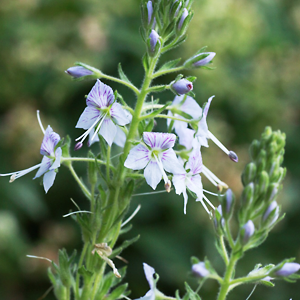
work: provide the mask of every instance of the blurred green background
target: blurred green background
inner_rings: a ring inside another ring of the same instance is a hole
[[[193,6],[195,14],[188,32],[188,41],[163,57],[162,61],[179,57],[186,59],[207,44],[209,50],[217,53],[214,61],[215,71],[198,70],[183,73],[199,77],[193,87],[200,105],[212,95],[216,95],[211,107],[208,121],[211,131],[240,156],[239,164],[234,164],[213,144],[202,152],[204,162],[239,195],[241,189],[240,174],[248,159],[248,147],[252,140],[259,137],[265,126],[269,125],[287,133],[285,164],[288,170],[280,201],[286,216],[260,248],[249,252],[239,264],[238,274],[246,274],[258,263],[277,263],[287,257],[296,257],[300,263],[299,213],[300,145],[299,132],[300,110],[300,2],[295,0],[221,0],[196,0]],[[138,0],[0,0],[0,161],[1,173],[24,169],[40,162],[39,150],[42,137],[35,115],[39,108],[44,125],[50,124],[62,137],[69,133],[73,140],[83,132],[74,128],[79,116],[85,107],[85,97],[95,82],[74,82],[63,72],[76,61],[81,61],[99,68],[108,74],[117,75],[117,63],[121,62],[125,73],[139,86],[143,77],[141,61],[145,48],[139,34],[140,21]],[[81,247],[80,231],[73,220],[61,217],[74,207],[69,198],[74,199],[83,209],[89,207],[70,174],[62,166],[54,184],[46,196],[38,180],[32,181],[33,173],[8,185],[8,178],[0,178],[0,298],[12,300],[35,300],[42,296],[50,286],[46,273],[49,263],[24,257],[28,253],[56,260],[58,249],[64,247],[70,252]],[[134,229],[123,238],[131,238],[140,232],[141,240],[121,254],[128,260],[128,280],[132,291],[131,299],[145,295],[148,286],[143,274],[142,263],[146,262],[155,268],[161,277],[158,286],[165,294],[173,296],[176,288],[183,292],[186,279],[193,287],[196,283],[189,276],[191,255],[204,259],[205,254],[222,271],[222,264],[213,246],[213,228],[201,205],[191,200],[188,204],[187,215],[183,215],[183,198],[172,193],[168,194],[134,197],[131,212],[141,203],[142,209],[133,221]],[[250,299],[300,299],[300,283],[292,284],[279,281],[274,289],[259,285]],[[202,291],[203,299],[215,299],[218,287],[212,282],[207,282]],[[244,286],[235,290],[228,299],[246,299],[253,286]],[[130,90],[106,81],[132,105],[135,100]],[[79,163],[74,166],[82,176],[86,175],[85,166]],[[170,93],[158,95],[163,102],[174,99]],[[162,83],[170,83],[174,76],[162,77]],[[214,190],[212,186],[203,178],[206,189]],[[150,191],[149,187],[145,185],[137,192]],[[85,156],[88,147],[84,147],[78,153]],[[118,267],[124,266],[124,262],[116,261]],[[55,299],[51,292],[45,299]],[[164,122],[159,122],[158,126],[164,127]],[[216,199],[210,199],[217,205]]]

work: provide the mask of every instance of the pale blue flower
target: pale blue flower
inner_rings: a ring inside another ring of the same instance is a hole
[[[86,102],[87,106],[76,124],[76,128],[82,128],[87,130],[85,133],[75,140],[81,140],[76,144],[75,148],[79,147],[78,145],[82,146],[82,143],[86,138],[93,129],[94,133],[89,142],[92,143],[98,133],[103,136],[107,143],[111,146],[117,134],[117,126],[123,126],[131,122],[132,117],[129,112],[122,108],[120,104],[115,102],[114,95],[112,89],[107,85],[103,83],[98,79],[96,83],[88,95]]]
[[[145,168],[144,173],[145,180],[154,190],[163,177],[165,184],[168,191],[170,186],[170,181],[165,171],[175,174],[180,174],[184,172],[182,165],[180,164],[172,147],[174,146],[176,138],[174,134],[167,133],[147,132],[143,132],[143,140],[145,144],[140,144],[132,148],[124,164],[125,167],[135,170],[140,170]]]
[[[174,174],[172,179],[176,192],[179,196],[182,192],[184,199],[184,214],[186,214],[186,207],[188,200],[187,188],[193,192],[197,195],[197,200],[202,202],[203,205],[207,211],[207,209],[202,199],[203,197],[203,187],[200,174],[202,170],[202,159],[200,151],[200,146],[195,148],[190,155],[188,162],[186,163],[185,170],[183,168],[183,172],[178,174]]]
[[[137,298],[140,300],[155,300],[155,296],[156,286],[153,275],[155,274],[155,269],[145,263],[143,263],[143,265],[145,276],[148,282],[150,289],[143,297]]]
[[[53,184],[56,176],[57,170],[60,166],[60,162],[62,154],[62,150],[60,147],[56,147],[60,140],[60,136],[52,130],[52,129],[49,125],[45,132],[41,147],[39,152],[44,156],[41,163],[30,168],[23,170],[11,173],[4,174],[0,174],[0,176],[11,176],[10,181],[11,182],[24,175],[38,168],[39,169],[33,179],[43,176],[43,184],[46,194],[50,188]]]

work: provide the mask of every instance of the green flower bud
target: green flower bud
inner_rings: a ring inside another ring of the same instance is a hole
[[[255,163],[251,162],[252,163],[247,164],[242,175],[242,181],[244,186],[245,186],[251,182],[254,181],[256,174],[256,168],[257,170]]]
[[[266,193],[267,189],[269,185],[269,177],[267,172],[263,170],[259,176],[259,177],[258,181],[255,186],[256,190],[255,191],[257,194],[257,196],[260,196]]]
[[[258,140],[254,140],[250,146],[250,153],[252,160],[256,160],[257,157],[259,153],[260,149],[260,142]]]
[[[265,168],[266,166],[266,157],[267,155],[265,150],[263,149],[259,152],[259,156],[258,154],[256,161],[257,169],[257,174],[261,173]]]

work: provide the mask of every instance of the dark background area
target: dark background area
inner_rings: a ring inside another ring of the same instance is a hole
[[[217,52],[214,62],[215,71],[195,70],[182,74],[198,76],[194,86],[197,101],[202,105],[212,95],[216,96],[212,103],[208,119],[210,130],[227,146],[239,155],[239,163],[234,165],[211,141],[209,149],[203,149],[203,162],[233,189],[238,199],[241,192],[240,173],[249,159],[247,150],[252,140],[259,137],[265,126],[269,125],[286,133],[287,137],[286,155],[284,163],[288,171],[279,200],[286,217],[273,231],[263,246],[249,252],[239,264],[237,274],[246,274],[257,264],[277,263],[288,257],[295,257],[300,262],[299,212],[300,144],[299,134],[300,100],[300,2],[295,0],[238,0],[196,0],[193,6],[195,14],[188,32],[188,39],[181,47],[168,53],[160,62],[179,57],[185,60],[203,46],[208,45],[208,51]],[[30,167],[40,162],[39,148],[43,136],[36,119],[36,109],[40,110],[44,125],[50,124],[62,137],[69,133],[73,141],[83,132],[74,127],[85,106],[85,97],[95,82],[74,82],[63,72],[77,60],[94,66],[111,75],[117,75],[117,64],[121,62],[125,73],[139,87],[143,77],[141,60],[145,47],[139,35],[140,20],[139,0],[51,0],[1,0],[0,5],[0,172],[5,173]],[[59,171],[54,185],[46,196],[38,180],[32,181],[33,172],[9,185],[6,177],[0,179],[0,298],[12,300],[36,300],[51,286],[46,274],[49,262],[27,258],[26,253],[56,260],[58,249],[65,247],[70,253],[74,248],[81,249],[81,239],[79,229],[73,220],[61,217],[74,208],[71,197],[84,209],[89,207],[70,174],[63,166]],[[133,299],[144,295],[149,288],[143,274],[142,263],[146,262],[155,268],[160,277],[158,288],[167,295],[173,296],[176,288],[183,292],[185,280],[195,287],[196,282],[189,276],[190,257],[194,255],[203,260],[206,255],[221,273],[224,267],[215,249],[211,222],[200,204],[189,200],[187,214],[183,215],[183,198],[172,193],[168,194],[133,197],[131,212],[140,203],[143,207],[133,221],[134,228],[123,238],[130,238],[141,233],[140,240],[121,254],[128,260],[128,278]],[[250,299],[295,300],[300,299],[299,283],[294,284],[278,281],[274,289],[259,285]],[[200,294],[205,299],[215,299],[218,287],[213,281],[207,281]],[[250,285],[235,289],[228,299],[246,299],[252,289]],[[136,101],[131,91],[117,84],[105,81],[120,92],[131,105]],[[83,178],[86,173],[85,164],[77,163],[74,167]],[[171,93],[159,94],[162,103],[174,99]],[[161,83],[169,83],[176,75],[161,78]],[[136,192],[150,192],[151,188],[146,184]],[[205,188],[213,191],[214,187],[203,178]],[[83,147],[77,154],[85,156],[88,148]],[[165,122],[158,122],[159,129],[164,130]],[[118,267],[124,266],[124,262],[116,261]],[[50,300],[55,298],[51,293],[45,299]],[[217,199],[209,198],[217,206]]]

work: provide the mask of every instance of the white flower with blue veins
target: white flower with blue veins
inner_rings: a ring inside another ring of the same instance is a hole
[[[52,130],[52,129],[49,125],[45,132],[44,131],[42,125],[41,127],[44,133],[44,136],[40,150],[40,153],[44,156],[41,163],[30,168],[23,170],[15,172],[4,174],[0,174],[0,176],[10,176],[10,182],[14,181],[18,178],[34,170],[40,168],[33,179],[43,176],[43,184],[46,194],[50,188],[53,184],[56,176],[57,170],[60,166],[60,162],[62,154],[62,148],[57,146],[60,140],[60,136]]]
[[[147,132],[143,132],[143,140],[145,144],[140,144],[132,148],[124,164],[125,167],[135,170],[140,170],[145,168],[144,175],[147,182],[154,190],[163,177],[166,189],[170,191],[170,181],[165,171],[174,174],[181,174],[185,172],[183,167],[178,160],[174,151],[172,148],[175,143],[177,137],[173,134],[167,133]]]
[[[90,139],[90,144],[92,144],[98,133],[103,136],[110,147],[115,140],[119,126],[124,126],[130,123],[132,118],[131,114],[127,111],[118,103],[116,103],[113,91],[109,86],[103,83],[98,79],[96,83],[88,95],[86,101],[87,106],[81,115],[76,125],[76,128],[81,128],[86,129],[86,132],[76,139],[76,141],[80,140],[75,146],[75,151],[82,147],[82,143],[89,135],[93,129],[94,133]]]

